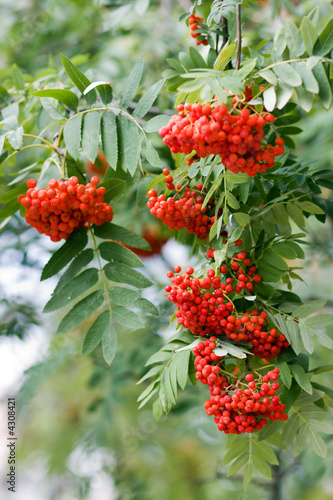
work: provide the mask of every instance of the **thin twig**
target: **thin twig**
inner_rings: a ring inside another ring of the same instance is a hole
[[[239,70],[240,66],[241,58],[242,40],[241,23],[241,7],[239,3],[237,6],[237,14],[236,18],[237,22],[237,53],[236,66],[236,70]]]

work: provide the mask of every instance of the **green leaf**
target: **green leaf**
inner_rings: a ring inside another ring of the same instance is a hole
[[[294,439],[299,428],[302,422],[302,421],[298,415],[298,414],[295,413],[291,415],[291,416],[285,424],[281,435],[281,448],[284,449],[289,449],[289,445],[291,444]]]
[[[110,289],[109,290],[109,295],[111,300],[116,304],[124,306],[128,306],[129,304],[133,304],[134,301],[138,299],[140,294],[137,290],[133,290],[125,287],[121,287],[115,286]]]
[[[118,167],[130,173],[133,176],[137,168],[141,144],[143,137],[134,121],[130,121],[122,115],[118,115],[116,119],[119,142],[119,146]]]
[[[162,168],[162,164],[159,156],[156,150],[153,146],[149,138],[145,138],[145,155],[147,160],[153,167],[158,168]]]
[[[172,362],[165,370],[164,375],[165,387],[168,399],[174,404],[176,404],[176,400],[174,392],[172,387],[171,380],[171,374],[170,370],[172,365]]]
[[[171,409],[172,403],[168,397],[165,384],[163,381],[160,386],[159,396],[163,410],[165,413],[169,413],[170,409]]]
[[[309,394],[312,394],[313,390],[310,382],[306,375],[306,374],[302,366],[295,364],[291,365],[290,364],[291,371],[297,383],[303,390]]]
[[[304,202],[298,202],[298,207],[307,212],[311,214],[324,214],[325,212],[317,205],[311,202],[307,201],[302,201]]]
[[[81,142],[81,134],[82,120],[83,114],[78,114],[71,119],[67,121],[64,127],[64,138],[67,150],[72,157],[76,160],[78,159],[80,146]]]
[[[299,455],[304,448],[306,447],[306,443],[308,434],[308,426],[305,422],[299,430],[296,439],[294,447],[294,455],[295,457]]]
[[[112,223],[105,223],[101,226],[94,226],[94,232],[97,237],[104,239],[110,239],[124,244],[136,248],[146,250],[151,250],[150,246],[147,241],[136,233],[126,228],[117,225]]]
[[[113,112],[107,111],[102,114],[101,128],[102,146],[104,155],[107,161],[113,170],[117,170],[118,150],[118,142],[117,133],[116,118]]]
[[[317,406],[313,404],[312,404],[302,407],[301,411],[302,417],[307,420],[312,419],[320,419],[325,417],[326,415],[326,411]]]
[[[195,48],[191,47],[189,47],[189,53],[192,60],[196,67],[197,68],[207,68],[206,62],[199,52]]]
[[[297,70],[301,77],[303,82],[304,88],[308,91],[317,94],[319,91],[319,87],[318,83],[313,74],[312,71],[308,70],[308,69],[305,62],[297,62],[299,63],[294,63],[293,67]]]
[[[253,447],[254,449],[260,456],[262,458],[269,463],[273,465],[279,465],[279,462],[277,457],[270,445],[262,441],[260,442],[253,440]]]
[[[247,451],[244,451],[230,466],[228,471],[227,476],[228,477],[234,474],[243,466],[247,463],[249,459],[249,455]]]
[[[125,186],[126,182],[124,180],[115,178],[110,178],[112,179],[107,179],[103,181],[103,183],[99,186],[103,186],[107,189],[106,190],[104,197],[104,202],[109,202],[114,198],[120,194]]]
[[[59,325],[57,330],[57,334],[62,334],[66,333],[80,325],[84,321],[97,309],[103,304],[104,299],[103,294],[103,290],[98,290],[93,292],[89,295],[76,304],[67,314],[61,321]]]
[[[311,370],[312,373],[315,374],[319,374],[328,371],[332,371],[333,369],[333,365],[324,365]]]
[[[285,404],[286,408],[286,412],[288,412],[297,399],[301,391],[301,387],[297,384],[295,380],[294,379],[290,389],[286,388],[285,387],[280,397],[283,404]]]
[[[116,321],[121,324],[132,329],[137,329],[144,326],[144,322],[139,315],[131,311],[127,308],[122,306],[115,306],[112,310],[113,316]]]
[[[305,224],[305,221],[304,216],[301,210],[293,203],[292,202],[288,202],[286,206],[287,207],[287,211],[289,215],[299,227],[303,228]]]
[[[297,258],[297,254],[294,248],[287,242],[280,242],[274,244],[274,251],[285,258],[293,260]]]
[[[313,49],[313,47],[318,37],[317,31],[316,29],[310,20],[306,17],[304,17],[301,24],[301,29],[304,42],[306,51],[310,55],[312,55]]]
[[[302,80],[300,76],[293,68],[290,64],[286,63],[282,63],[282,64],[275,65],[273,68],[274,73],[285,83],[291,86],[292,87],[297,87],[301,85],[302,85]]]
[[[115,263],[111,263],[104,266],[105,273],[108,279],[114,282],[130,284],[134,287],[139,288],[143,288],[150,287],[153,283],[147,278],[139,272],[124,264]]]
[[[280,376],[283,383],[288,389],[290,389],[292,381],[291,371],[290,370],[289,365],[285,362],[281,362],[283,363],[279,363],[277,366],[280,370]]]
[[[88,265],[94,258],[94,252],[90,247],[89,249],[83,250],[71,263],[58,282],[53,293],[57,292],[74,278],[82,268]]]
[[[121,98],[120,103],[120,107],[125,109],[128,107],[132,100],[140,83],[142,77],[144,66],[144,57],[142,55],[133,68],[126,82]]]
[[[82,146],[85,153],[89,160],[93,163],[95,162],[97,156],[99,143],[99,136],[101,116],[98,111],[88,112],[84,117],[83,124],[82,142]]]
[[[310,425],[311,433],[311,442],[313,450],[317,455],[323,458],[326,458],[327,454],[327,449],[326,445],[324,441],[321,437],[320,435],[313,431],[312,427]]]
[[[314,420],[312,421],[311,422],[311,426],[314,431],[321,432],[327,434],[333,434],[333,425],[331,422],[327,422],[315,420]]]
[[[151,107],[156,99],[162,88],[165,82],[165,78],[157,82],[151,87],[146,91],[139,101],[132,115],[134,117],[140,118],[144,117]]]
[[[101,254],[102,258],[110,262],[114,261],[125,264],[131,267],[143,267],[142,261],[133,252],[122,245],[118,243],[114,242],[104,242],[99,245],[99,250]]]
[[[170,359],[170,352],[168,351],[158,351],[158,352],[153,354],[148,360],[145,365],[146,366],[156,363],[167,361]]]
[[[175,358],[176,367],[177,373],[177,380],[180,387],[184,390],[187,382],[188,370],[189,362],[191,354],[191,350],[185,350],[178,353],[177,354]]]
[[[136,384],[137,385],[141,384],[141,383],[149,378],[150,378],[157,375],[158,374],[160,374],[164,367],[164,365],[160,364],[152,367]]]
[[[233,58],[235,55],[237,51],[237,47],[236,43],[234,43],[230,45],[226,44],[223,48],[218,57],[214,65],[214,70],[222,71]]]
[[[0,196],[0,203],[7,203],[11,201],[16,200],[19,195],[24,193],[25,194],[27,190],[27,188],[26,184],[21,184],[13,189],[9,191],[8,191]]]
[[[326,73],[325,69],[322,63],[318,63],[312,70],[315,77],[318,82],[319,86],[319,92],[318,96],[322,104],[325,109],[329,109],[331,104],[332,98],[332,94],[331,89]]]
[[[143,127],[146,133],[156,132],[162,127],[167,125],[170,120],[170,116],[166,115],[158,115],[148,120]]]
[[[265,460],[263,460],[260,456],[256,455],[252,455],[252,461],[254,466],[261,475],[271,480],[272,476],[272,475],[270,467]]]
[[[251,481],[252,475],[252,466],[251,462],[248,462],[246,465],[245,470],[244,468],[243,485],[244,491],[246,491]]]
[[[326,335],[322,333],[317,331],[316,334],[317,339],[319,343],[326,347],[330,349],[333,349],[333,342],[331,338]]]
[[[312,109],[313,103],[313,94],[302,87],[298,87],[295,89],[299,104],[304,111],[308,112]]]
[[[83,250],[86,245],[88,241],[86,228],[80,228],[72,233],[66,241],[63,246],[58,249],[52,256],[43,269],[41,277],[41,281],[50,278],[56,274],[64,267],[78,254]]]
[[[288,334],[287,338],[296,354],[300,353],[302,349],[301,335],[300,334],[298,323],[292,319],[293,318],[288,317],[286,323]]]
[[[109,82],[102,81],[98,81],[92,83],[87,87],[83,93],[85,95],[89,95],[92,90],[95,89],[98,91],[101,97],[103,104],[106,105],[112,102],[113,97],[113,93],[111,83]]]
[[[21,149],[23,142],[23,140],[22,135],[24,131],[22,125],[15,130],[7,132],[6,136],[10,144],[13,148],[13,149],[17,150]]]
[[[326,25],[320,34],[318,39],[315,44],[314,47],[313,51],[314,55],[322,57],[322,56],[326,56],[333,48],[333,19],[331,19]]]
[[[147,387],[140,395],[137,400],[137,401],[141,401],[142,400],[148,395],[156,388],[157,382],[158,381],[152,381]]]
[[[316,316],[309,318],[305,321],[305,324],[309,327],[316,329],[319,328],[323,328],[325,327],[333,324],[333,314],[321,314]]]
[[[231,447],[225,454],[223,458],[222,464],[225,465],[227,464],[243,453],[245,450],[249,445],[249,443],[247,439],[240,439],[233,443]]]
[[[272,208],[272,211],[275,218],[278,222],[280,224],[285,226],[289,226],[289,219],[288,214],[284,205],[279,204],[275,204]],[[275,244],[274,246],[274,251],[275,249]]]
[[[280,80],[279,79],[276,90],[277,100],[277,108],[280,110],[284,108],[284,107],[289,101],[292,96],[294,91],[293,87],[284,82]],[[296,91],[298,88],[302,88],[297,86]]]
[[[110,313],[108,309],[100,314],[94,322],[90,327],[84,339],[82,350],[82,356],[86,356],[92,352],[101,342],[105,331],[110,323]]]
[[[327,301],[326,299],[319,299],[321,300],[316,300],[310,301],[298,307],[293,311],[293,315],[294,317],[303,318],[312,314],[323,307],[324,307]]]
[[[240,205],[236,198],[232,193],[228,191],[227,194],[227,201],[229,206],[234,209],[238,210],[240,207]]]
[[[139,307],[143,312],[151,314],[158,316],[159,314],[158,310],[155,305],[148,300],[144,298],[139,298],[141,299],[137,299],[134,304],[136,306],[134,307]]]
[[[233,214],[238,224],[243,227],[250,223],[251,218],[248,214],[241,212],[237,212]]]
[[[102,339],[102,348],[103,356],[106,362],[111,365],[116,353],[118,339],[117,341],[117,334],[115,329],[111,322],[111,317],[110,320],[105,327]]]
[[[94,268],[84,271],[73,279],[68,283],[56,291],[52,296],[45,306],[43,312],[46,313],[51,312],[63,307],[68,303],[76,298],[93,286],[98,282],[98,270]]]
[[[275,88],[272,86],[268,88],[263,92],[264,105],[268,112],[269,111],[273,111],[276,105],[277,98]]]
[[[11,216],[19,210],[21,206],[20,205],[17,200],[18,199],[15,199],[13,200],[1,208],[0,213],[0,220],[4,220]]]
[[[222,177],[218,177],[214,182],[210,188],[206,196],[202,205],[202,208],[204,208],[212,196],[215,191],[219,188],[222,182]]]
[[[264,261],[275,268],[276,268],[283,271],[288,271],[289,268],[288,265],[283,258],[280,257],[273,249],[274,248],[269,248],[264,251],[263,258]]]
[[[307,352],[308,352],[311,354],[313,353],[314,349],[314,344],[311,335],[305,325],[301,324],[300,323],[299,328],[304,346]]]
[[[232,173],[228,171],[226,174],[226,179],[228,183],[231,183],[235,185],[240,184],[248,184],[250,180],[250,177],[246,174],[240,174],[242,173],[236,174]]]
[[[156,420],[159,421],[163,414],[163,411],[161,402],[159,398],[154,401],[152,408],[153,413]]]
[[[76,94],[66,89],[43,89],[45,90],[40,90],[32,92],[31,94],[38,97],[46,97],[53,98],[62,103],[71,110],[75,112],[77,111],[78,103],[79,105],[79,100]]]
[[[67,57],[61,54],[61,60],[67,74],[72,81],[80,91],[82,94],[86,88],[90,85],[90,81]],[[92,89],[85,97],[89,106],[95,103],[97,98],[96,92]]]
[[[24,79],[22,74],[20,70],[16,64],[15,63],[12,67],[11,74],[15,88],[18,90],[23,90],[24,88]]]

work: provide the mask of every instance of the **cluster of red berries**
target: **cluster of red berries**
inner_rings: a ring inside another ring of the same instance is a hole
[[[258,357],[267,359],[267,360],[275,358],[283,351],[290,346],[284,335],[280,333],[274,328],[268,332],[266,324],[267,312],[263,310],[260,314],[258,310],[255,309],[250,312],[245,313],[242,317],[237,317],[230,315],[223,321],[224,329],[224,333],[227,338],[235,342],[247,342],[252,344],[251,352]]]
[[[204,37],[202,33],[199,33],[204,29],[200,26],[198,26],[203,20],[203,18],[192,13],[190,16],[189,20],[189,24],[191,32],[191,36],[196,39],[196,44],[198,45],[202,44],[204,45],[208,45],[208,41],[206,37]]]
[[[284,151],[282,138],[276,138],[276,146],[261,143],[265,136],[263,129],[266,123],[273,123],[275,119],[271,113],[255,113],[246,108],[239,110],[241,106],[236,104],[230,112],[226,105],[218,105],[214,107],[197,103],[187,103],[176,107],[179,113],[171,117],[168,125],[161,128],[159,132],[164,144],[168,145],[172,153],[182,153],[188,155],[195,151],[196,155],[190,158],[190,162],[196,161],[197,157],[204,158],[209,155],[219,155],[226,168],[235,173],[242,172],[254,177],[258,171],[262,173],[274,166],[276,156],[281,155]]]
[[[203,184],[196,186],[191,186],[191,188],[186,187],[182,196],[179,200],[171,196],[167,198],[164,194],[158,196],[155,189],[150,190],[147,194],[149,198],[147,204],[151,214],[162,220],[165,225],[169,228],[175,230],[186,228],[188,232],[195,234],[201,239],[205,239],[209,236],[209,231],[215,219],[208,216],[207,213],[213,209],[215,202],[213,198],[209,200],[206,206],[202,207],[204,200],[202,195]],[[164,169],[163,173],[165,177],[166,186],[171,190],[175,189],[173,182],[173,178],[170,174],[168,169]],[[182,185],[177,185],[177,192],[182,189]],[[223,212],[220,210],[219,215]]]
[[[165,290],[168,294],[168,299],[176,304],[177,308],[175,315],[179,324],[190,330],[195,335],[203,337],[210,335],[223,335],[235,342],[248,342],[252,344],[251,352],[258,357],[269,359],[274,358],[290,345],[284,336],[273,329],[268,334],[265,330],[266,311],[260,313],[256,309],[239,317],[235,311],[233,303],[228,296],[235,292],[253,291],[253,285],[250,281],[245,282],[245,274],[238,275],[238,282],[235,289],[232,285],[233,278],[225,278],[218,277],[213,269],[207,270],[207,276],[201,279],[192,276],[194,272],[193,267],[188,267],[183,275],[169,271],[167,275],[171,280],[172,285],[165,286]],[[175,266],[174,271],[180,274],[181,266]],[[222,272],[227,272],[226,266],[221,266]],[[241,288],[238,283],[242,284]]]
[[[99,182],[99,178],[95,175],[87,185],[79,184],[78,177],[73,177],[65,181],[53,179],[49,181],[48,187],[35,190],[36,182],[33,178],[27,181],[28,190],[25,195],[20,195],[17,200],[26,210],[26,222],[36,229],[39,233],[48,235],[52,241],[57,242],[63,239],[67,239],[72,232],[88,223],[100,225],[107,221],[110,222],[113,217],[112,207],[103,201],[106,190],[104,187],[96,188],[96,186]]]
[[[216,337],[212,337],[192,348],[195,358],[196,378],[202,383],[209,386],[211,397],[204,403],[207,415],[214,415],[214,420],[219,430],[227,434],[241,434],[246,432],[251,433],[262,428],[267,425],[268,419],[272,421],[279,420],[285,421],[289,418],[285,411],[285,405],[281,403],[276,393],[280,385],[276,382],[280,370],[276,368],[268,372],[262,379],[259,375],[255,382],[253,374],[247,374],[245,378],[247,384],[236,378],[234,383],[230,382],[230,375],[223,376],[220,365],[223,358],[218,356],[214,352],[216,345]],[[244,386],[244,389],[240,388],[240,384]]]

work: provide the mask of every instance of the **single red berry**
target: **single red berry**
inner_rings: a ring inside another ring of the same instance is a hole
[[[30,188],[35,188],[37,184],[36,180],[32,179],[29,179],[26,183],[27,187]]]

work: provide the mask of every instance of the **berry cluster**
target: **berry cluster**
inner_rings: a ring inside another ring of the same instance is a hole
[[[197,25],[203,22],[203,18],[192,13],[190,16],[189,20],[189,24],[191,32],[191,36],[196,39],[196,44],[198,45],[202,44],[204,45],[208,45],[208,41],[206,37],[203,37],[203,33],[199,33],[204,29],[200,26]]]
[[[19,203],[26,209],[26,214],[25,218],[28,224],[37,229],[38,233],[48,235],[52,241],[57,242],[63,239],[67,239],[70,233],[88,223],[99,225],[112,220],[113,214],[111,206],[103,202],[104,196],[106,191],[104,187],[96,188],[99,182],[99,178],[95,176],[91,178],[91,182],[85,185],[79,183],[78,177],[72,177],[66,181],[53,179],[49,181],[48,187],[35,190],[36,182],[33,178],[27,181],[28,190],[25,195],[20,195],[18,198]]]
[[[274,328],[268,332],[265,322],[267,315],[266,311],[259,312],[259,311],[255,309],[250,312],[246,313],[241,317],[228,316],[224,322],[225,327],[224,330],[226,337],[235,342],[247,342],[252,344],[251,352],[257,357],[264,358],[268,360],[276,357],[289,346],[289,344],[284,335],[280,333]]]
[[[265,136],[264,127],[267,123],[273,123],[275,119],[272,114],[251,112],[248,108],[241,109],[241,105],[235,104],[230,112],[226,105],[218,105],[214,107],[208,105],[187,103],[176,107],[179,113],[171,117],[168,125],[161,128],[159,132],[164,144],[168,145],[172,153],[183,153],[188,156],[194,150],[196,155],[189,160],[193,162],[197,157],[204,158],[211,154],[220,156],[225,167],[235,173],[242,172],[254,177],[258,171],[262,173],[274,166],[276,156],[281,155],[284,151],[282,138],[276,138],[276,146],[261,143]]]
[[[168,228],[178,230],[184,228],[189,232],[195,234],[201,239],[205,239],[209,236],[209,231],[215,219],[208,216],[207,212],[211,211],[214,207],[214,199],[210,199],[205,207],[202,207],[204,200],[202,191],[203,185],[199,184],[198,186],[191,186],[191,188],[186,187],[182,196],[179,200],[171,196],[167,198],[164,194],[158,196],[154,188],[147,193],[149,200],[146,205],[150,208],[150,213],[163,221]],[[173,178],[170,174],[168,169],[164,169],[165,181],[169,190],[174,190]],[[177,185],[177,191],[182,189],[182,185]],[[219,215],[223,212],[220,210]]]
[[[283,350],[289,346],[284,336],[273,329],[268,334],[265,328],[266,311],[260,313],[256,309],[239,317],[232,302],[228,296],[234,292],[241,293],[253,291],[253,284],[249,281],[245,281],[246,276],[242,274],[237,277],[238,282],[234,288],[232,278],[218,277],[213,269],[208,269],[206,277],[199,279],[193,276],[194,271],[192,267],[188,267],[183,275],[169,271],[167,275],[171,280],[173,286],[169,285],[165,287],[169,300],[175,303],[177,307],[175,314],[179,324],[187,328],[195,335],[203,337],[210,335],[223,335],[235,342],[248,342],[252,344],[251,352],[258,357],[269,359],[276,357]],[[180,274],[181,266],[175,266],[174,271]],[[221,266],[222,273],[227,273],[226,266]],[[251,265],[250,258],[247,264]],[[233,271],[237,273],[239,269]]]
[[[222,358],[213,353],[216,346],[216,337],[212,337],[192,348],[195,358],[196,378],[202,383],[209,386],[211,396],[204,405],[208,415],[214,415],[214,420],[219,430],[227,434],[241,434],[246,432],[251,433],[264,427],[269,421],[281,420],[286,421],[289,416],[285,413],[285,405],[281,404],[276,392],[280,385],[276,382],[280,370],[276,368],[268,372],[262,379],[259,375],[255,382],[253,374],[247,374],[245,378],[247,384],[240,379],[236,379],[234,383],[230,382],[231,375],[223,376],[220,366]],[[244,389],[240,388],[240,384],[244,386]]]

